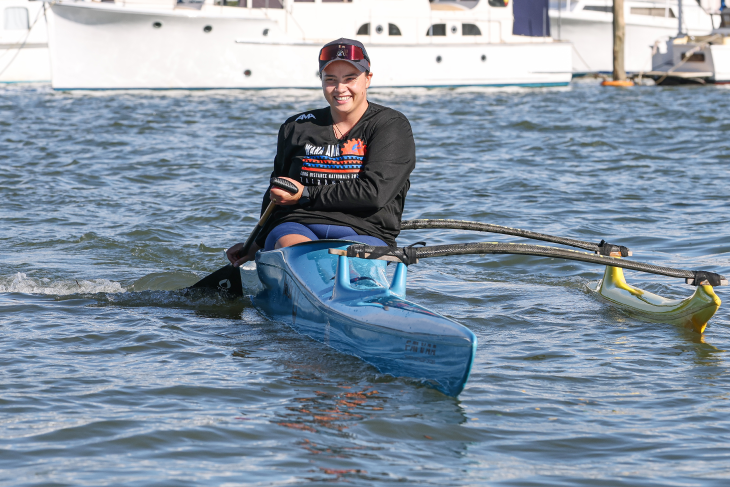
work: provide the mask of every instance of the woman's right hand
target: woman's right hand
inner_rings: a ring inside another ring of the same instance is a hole
[[[247,262],[254,260],[256,252],[261,248],[254,242],[249,250],[248,254],[242,257],[239,257],[238,254],[243,248],[245,244],[244,242],[239,242],[226,250],[226,255],[229,261],[234,267],[238,267]]]
[[[288,206],[297,204],[302,194],[304,187],[305,186],[293,179],[286,177],[282,177],[280,178],[288,181],[296,186],[298,190],[296,194],[292,194],[285,190],[275,186],[270,189],[270,200],[279,206]]]

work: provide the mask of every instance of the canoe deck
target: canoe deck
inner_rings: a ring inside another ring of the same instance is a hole
[[[666,323],[680,325],[690,329],[700,334],[704,332],[708,322],[721,305],[721,301],[715,293],[711,285],[698,285],[692,296],[685,299],[668,299],[630,285],[626,282],[622,268],[607,266],[604,275],[603,279],[595,291],[600,298],[646,321]]]

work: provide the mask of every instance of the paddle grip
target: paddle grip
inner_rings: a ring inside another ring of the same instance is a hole
[[[270,181],[271,185],[289,192],[289,193],[294,194],[298,193],[299,190],[297,186],[291,182],[285,179],[276,177],[272,177]]]

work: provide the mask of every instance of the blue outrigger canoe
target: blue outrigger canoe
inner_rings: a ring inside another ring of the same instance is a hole
[[[477,345],[476,335],[462,325],[405,299],[407,268],[403,263],[398,263],[391,283],[386,276],[386,262],[331,254],[330,249],[345,249],[356,242],[341,240],[320,240],[265,252],[259,251],[256,256],[257,273],[264,288],[253,297],[255,305],[275,320],[286,323],[299,333],[306,335],[339,351],[359,357],[385,374],[422,380],[448,395],[455,396],[462,391],[469,377]]]

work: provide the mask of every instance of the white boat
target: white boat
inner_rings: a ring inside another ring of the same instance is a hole
[[[550,19],[551,33],[555,39],[570,41],[573,45],[573,68],[576,74],[597,73],[610,73],[613,69],[613,0],[550,0]],[[625,70],[630,73],[637,73],[650,70],[652,63],[652,48],[657,42],[661,42],[677,34],[680,14],[678,0],[625,0],[624,5],[625,29]],[[695,0],[681,0],[683,31],[693,35],[706,33],[713,29],[713,14],[719,6],[719,0],[704,0],[704,7]]]
[[[720,27],[705,35],[692,36],[681,33],[663,43],[653,56],[652,71],[647,74],[659,84],[726,84],[730,83],[730,10],[722,10]]]
[[[44,4],[39,1],[17,0],[0,0],[0,83],[27,82],[50,82],[51,75]]]
[[[76,2],[69,0],[57,0],[50,4],[49,29],[54,89],[131,89],[318,88],[317,55],[323,43],[342,37],[358,39],[365,44],[372,61],[373,87],[440,86],[556,86],[567,85],[571,78],[570,46],[545,36],[535,37],[513,34],[512,2],[505,0],[444,0],[432,2],[425,0],[241,0],[242,7],[220,4],[222,0],[177,0],[128,0],[118,3]]]

